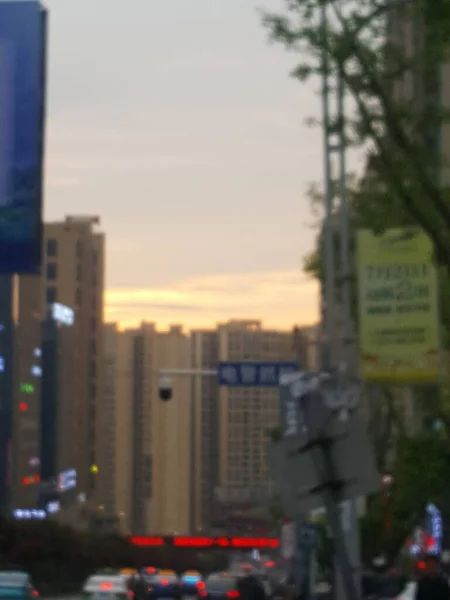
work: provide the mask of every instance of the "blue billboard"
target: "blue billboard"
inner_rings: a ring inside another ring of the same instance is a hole
[[[0,1],[0,274],[36,274],[40,272],[42,245],[42,201],[46,68],[46,14],[39,2],[35,0],[18,1]]]

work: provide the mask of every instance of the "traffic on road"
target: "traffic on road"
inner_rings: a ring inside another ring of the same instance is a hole
[[[229,562],[228,570],[209,573],[202,573],[196,570],[190,570],[180,573],[170,569],[164,569],[151,565],[140,568],[104,569],[89,576],[81,587],[77,600],[293,600],[300,597],[289,577],[285,562],[266,557],[256,561],[250,557],[241,555]],[[374,600],[416,600],[417,596],[418,583],[401,578],[378,577],[373,573],[364,573],[362,580],[362,598]],[[28,572],[18,570],[0,571],[0,600],[38,600],[39,594]],[[325,580],[317,583],[314,587],[313,597],[317,600],[329,600],[333,594],[333,585]],[[426,584],[427,572],[421,575]]]
[[[81,587],[79,598],[84,600],[243,600],[250,597],[254,600],[265,600],[273,597],[273,592],[276,588],[276,582],[270,579],[267,568],[263,565],[257,566],[247,561],[241,563],[231,562],[228,570],[214,573],[202,573],[192,570],[181,573],[153,566],[146,566],[140,569],[125,568],[121,569],[104,569],[89,576]],[[27,572],[23,571],[0,571],[0,600],[36,600],[40,595]],[[258,593],[248,596],[247,591],[251,584]]]

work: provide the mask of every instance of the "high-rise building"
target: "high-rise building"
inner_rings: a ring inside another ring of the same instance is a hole
[[[42,367],[41,368],[40,293],[40,276],[30,276],[12,277],[12,293],[13,297],[12,312],[14,320],[12,363],[13,432],[11,447],[11,457],[12,509],[35,508],[39,494],[40,457],[40,390]]]
[[[173,399],[166,404],[159,400],[159,374],[161,369],[187,369],[190,365],[190,339],[179,326],[173,326],[166,332],[158,332],[153,323],[142,323],[140,327],[120,332],[115,324],[105,325],[104,368],[105,375],[102,446],[100,470],[105,472],[99,509],[106,516],[117,516],[123,531],[141,534],[154,532],[170,534],[174,531],[185,534],[190,531],[191,483],[191,383],[188,377],[175,378],[173,384]]]
[[[196,376],[193,380],[192,389],[192,399],[195,409],[193,425],[193,435],[194,443],[192,487],[193,491],[192,516],[192,532],[210,529],[213,518],[215,497],[214,492],[220,486],[219,471],[219,414],[217,381],[215,377]],[[219,338],[216,330],[192,330],[191,336],[192,368],[211,372],[217,368],[219,345]]]
[[[272,488],[267,462],[268,430],[279,424],[279,390],[259,388],[217,388],[214,378],[197,376],[194,381],[193,395],[195,406],[195,460],[194,473],[195,513],[194,526],[196,530],[219,528],[230,529],[237,508],[247,510],[252,506],[264,504],[264,498],[269,498]],[[218,326],[216,330],[192,331],[192,364],[194,369],[215,369],[218,361],[286,361],[298,360],[301,364],[305,359],[304,339],[298,328],[287,332],[264,329],[260,321],[245,320],[229,322]]]
[[[77,336],[73,309],[58,303],[54,303],[42,323],[41,360],[42,368],[41,391],[41,480],[40,506],[45,510],[50,502],[61,521],[67,522],[74,526],[84,524],[84,503],[78,502],[77,461],[76,446],[70,442],[78,434],[76,415],[78,396],[80,391],[77,379],[79,368],[78,362],[81,358],[75,352]]]
[[[104,234],[97,229],[101,222],[98,217],[82,216],[67,216],[64,221],[44,224],[44,250],[42,276],[42,304],[44,312],[55,303],[60,303],[74,310],[75,315],[73,352],[75,357],[74,366],[77,370],[78,393],[74,413],[76,436],[71,439],[77,459],[76,471],[79,491],[86,494],[91,506],[96,503],[95,493],[101,472],[98,468],[100,441],[101,409],[103,394],[103,352],[102,348],[104,284]]]
[[[106,516],[107,519],[116,518],[121,532],[131,534],[132,526],[133,476],[134,422],[134,408],[132,398],[134,369],[133,367],[134,331],[120,332],[116,323],[105,324],[103,341],[104,359],[103,371],[104,375],[101,447],[99,466],[101,470],[101,489],[98,508],[98,517]]]
[[[0,308],[0,459],[4,476],[0,477],[0,495],[4,511],[35,507],[39,492],[40,458],[40,394],[41,372],[40,339],[40,278],[36,276],[1,276],[2,301]]]
[[[173,397],[170,402],[162,402],[159,398],[159,371],[165,369],[189,369],[191,365],[190,338],[179,325],[172,325],[168,331],[157,334],[152,373],[152,402],[153,412],[151,416],[152,428],[153,502],[153,522],[158,532],[162,528],[162,533],[171,533],[188,534],[191,529],[192,477],[192,452],[193,448],[192,421],[193,405],[191,399],[192,379],[188,376],[173,377]]]

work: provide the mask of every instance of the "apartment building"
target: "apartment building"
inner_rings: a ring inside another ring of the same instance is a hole
[[[125,534],[131,533],[133,516],[134,444],[134,420],[133,391],[134,367],[133,360],[135,336],[135,331],[120,332],[116,322],[104,325],[104,387],[102,419],[102,444],[99,464],[101,471],[101,491],[98,508],[99,513],[103,512],[108,517],[118,518],[119,528]]]
[[[102,340],[103,328],[104,264],[104,250],[105,238],[103,233],[99,231],[100,221],[98,217],[84,216],[67,216],[64,221],[48,223],[44,225],[44,245],[42,279],[42,305],[44,312],[55,303],[60,303],[74,310],[75,314],[75,330],[74,355],[77,359],[74,363],[78,371],[76,379],[78,383],[77,405],[75,410],[76,428],[77,434],[71,441],[75,446],[77,478],[79,491],[86,494],[90,503],[95,504],[95,493],[98,487],[98,479],[101,475],[98,466],[100,442],[101,406],[103,395],[103,380],[102,376],[103,360]]]
[[[7,514],[10,510],[35,507],[38,498],[40,469],[40,396],[41,372],[40,339],[40,276],[14,276],[2,275],[0,279],[1,294],[0,311],[0,499],[3,512]]]
[[[85,526],[84,503],[79,502],[78,476],[77,469],[78,464],[77,447],[71,442],[78,435],[77,422],[78,399],[83,390],[79,385],[78,376],[80,369],[78,362],[83,359],[76,353],[77,335],[74,310],[61,304],[54,303],[42,322],[41,357],[42,370],[41,385],[41,449],[40,458],[41,491],[39,499],[40,507],[46,509],[49,505],[53,507],[53,514],[58,513],[57,517],[60,521],[75,527]]]
[[[252,507],[264,505],[264,498],[269,499],[272,487],[268,471],[267,452],[268,443],[267,430],[279,424],[279,390],[259,388],[218,388],[213,377],[195,377],[192,391],[195,408],[194,430],[195,434],[194,475],[195,508],[194,513],[194,530],[205,530],[216,528],[230,529],[232,514]],[[218,325],[217,330],[192,331],[192,363],[194,369],[216,369],[218,361],[290,361],[295,360],[304,365],[308,358],[305,338],[300,328],[285,332],[264,328],[259,320],[237,320]]]
[[[30,275],[12,277],[13,309],[14,324],[12,362],[13,434],[10,448],[12,495],[12,509],[29,508],[35,507],[38,499],[40,466],[40,396],[41,374],[41,344],[40,277]]]
[[[220,486],[219,473],[219,411],[217,382],[215,377],[207,377],[197,376],[192,379],[192,400],[194,408],[193,423],[193,441],[194,439],[192,474],[193,498],[191,520],[191,527],[193,531],[210,530],[213,521],[215,496],[214,491]],[[192,368],[202,370],[213,370],[217,368],[219,348],[219,338],[216,330],[204,330],[191,331]]]
[[[104,354],[105,376],[102,448],[100,469],[106,474],[103,480],[100,510],[118,517],[123,531],[138,535],[156,532],[163,534],[190,532],[191,488],[191,383],[188,377],[175,377],[173,383],[173,399],[165,404],[159,400],[159,373],[161,369],[185,369],[190,367],[190,340],[180,326],[172,326],[167,332],[158,332],[154,324],[143,322],[139,328],[119,331],[117,324],[106,324]]]

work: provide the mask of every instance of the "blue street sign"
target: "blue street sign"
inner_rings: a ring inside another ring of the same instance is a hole
[[[300,368],[299,364],[294,362],[231,362],[227,361],[218,363],[218,385],[225,387],[271,387],[275,388],[279,386],[280,374],[297,372]]]

